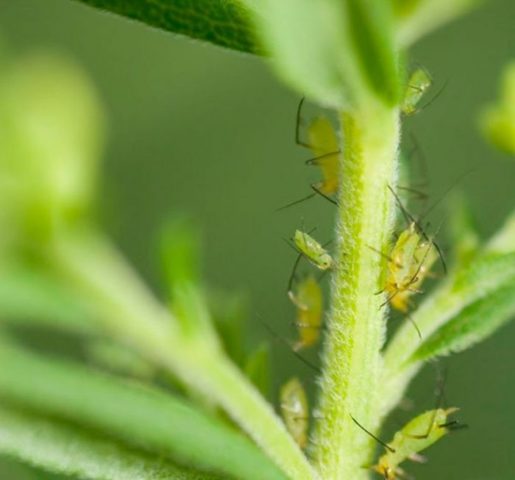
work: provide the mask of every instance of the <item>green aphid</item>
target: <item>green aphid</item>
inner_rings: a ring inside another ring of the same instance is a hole
[[[304,449],[307,445],[308,437],[309,415],[307,396],[301,383],[295,376],[282,386],[280,390],[280,406],[283,419],[286,427],[288,431],[300,448]]]
[[[411,75],[409,79],[401,106],[401,110],[404,115],[412,115],[418,111],[418,105],[420,101],[432,84],[432,78],[426,70],[422,68],[417,68]]]
[[[294,244],[298,251],[310,261],[314,266],[323,271],[330,269],[333,264],[333,260],[331,256],[323,246],[307,233],[296,229],[293,239]]]
[[[398,466],[407,460],[416,461],[420,462],[425,460],[419,453],[426,449],[448,434],[452,429],[458,426],[457,421],[449,421],[449,416],[458,410],[457,408],[449,408],[447,409],[440,408],[427,411],[416,417],[409,422],[400,430],[396,432],[392,440],[389,444],[385,445],[386,451],[379,459],[378,463],[371,468],[383,476],[385,480],[395,480],[399,478],[406,478],[406,473]]]

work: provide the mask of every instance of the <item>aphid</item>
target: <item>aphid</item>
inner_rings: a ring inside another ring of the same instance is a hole
[[[300,381],[295,376],[282,386],[280,390],[280,406],[285,425],[287,429],[300,448],[304,449],[307,445],[308,436],[309,416],[307,397],[304,389]]]
[[[384,290],[388,295],[388,301],[392,307],[402,312],[408,312],[410,298],[413,294],[421,293],[420,286],[429,273],[433,264],[439,256],[438,252],[433,242],[420,232],[415,222],[411,222],[409,226],[399,236],[389,256],[387,275]]]
[[[322,116],[316,118],[308,125],[308,142],[303,142],[300,138],[301,110],[304,101],[304,97],[299,104],[297,111],[296,134],[296,143],[311,150],[314,157],[306,161],[306,165],[313,165],[319,167],[322,175],[322,179],[312,184],[311,187],[314,193],[279,208],[281,210],[302,202],[311,198],[318,194],[334,204],[338,203],[331,197],[337,193],[339,186],[339,158],[340,150],[338,138],[329,119]]]
[[[320,335],[323,311],[323,305],[322,290],[314,275],[310,274],[298,282],[295,287],[295,291],[289,291],[288,294],[291,300],[297,308],[296,326],[298,331],[299,339],[293,346],[294,352],[311,346],[316,343]]]
[[[339,186],[339,144],[338,139],[330,121],[325,117],[317,117],[311,123],[308,129],[309,140],[314,157],[306,162],[309,165],[314,165],[320,168],[322,175],[322,180],[312,184],[311,187],[315,192],[327,198],[334,203],[336,203],[333,199],[328,198],[337,193]]]
[[[459,409],[456,408],[439,408],[427,411],[419,415],[410,421],[400,430],[396,432],[391,442],[387,444],[383,442],[363,427],[357,420],[352,417],[353,421],[363,430],[384,446],[386,451],[371,468],[383,476],[385,480],[396,480],[397,478],[406,477],[406,473],[398,466],[407,460],[422,462],[425,460],[419,453],[431,446],[451,431],[463,427],[456,421],[450,421],[448,417]]]
[[[438,246],[422,229],[417,221],[407,212],[399,198],[392,189],[388,187],[394,196],[404,216],[409,223],[407,228],[400,234],[387,258],[388,266],[384,289],[388,296],[386,303],[390,303],[392,307],[402,312],[408,312],[410,298],[413,294],[421,293],[419,287],[430,272],[432,266],[438,257],[442,258],[442,263],[445,271],[445,264]]]
[[[331,256],[324,247],[309,234],[300,230],[296,230],[293,239],[294,244],[300,255],[306,257],[310,263],[320,270],[325,271],[330,269],[333,264],[333,260]]]
[[[426,70],[422,68],[417,68],[411,75],[407,84],[403,100],[402,99],[401,110],[404,115],[412,115],[418,111],[417,107],[420,101],[432,84],[432,78]]]

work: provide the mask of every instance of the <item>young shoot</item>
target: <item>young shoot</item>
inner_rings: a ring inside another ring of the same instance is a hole
[[[308,437],[309,415],[307,396],[301,383],[295,376],[282,386],[280,390],[280,404],[281,412],[286,428],[300,448],[304,449],[307,445]]]

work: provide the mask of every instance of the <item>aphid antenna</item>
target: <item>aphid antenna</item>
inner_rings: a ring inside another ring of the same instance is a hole
[[[412,144],[412,148],[408,153],[408,160],[411,161],[412,157],[416,154],[415,158],[417,159],[420,169],[420,171],[423,181],[421,185],[427,187],[429,184],[428,177],[429,179],[428,170],[428,166],[427,158],[425,152],[415,134],[409,130],[408,135]]]
[[[402,265],[398,264],[391,256],[369,245],[367,245],[369,249],[373,251],[379,255],[383,258],[396,265],[397,267],[402,268]],[[377,293],[377,294],[381,293],[385,290],[382,290]]]
[[[368,430],[362,425],[350,414],[349,414],[354,423],[362,430],[366,433],[372,438],[386,449],[392,453],[396,452],[397,451]]]
[[[275,208],[275,212],[278,212],[286,209],[301,203],[315,197],[318,192],[314,192],[306,196],[291,202],[280,207],[276,209]]]
[[[287,346],[291,353],[300,361],[309,368],[319,374],[323,372],[315,365],[293,349],[291,344],[274,330],[269,324],[262,319],[260,315],[256,313],[258,320],[265,328],[270,336]]]

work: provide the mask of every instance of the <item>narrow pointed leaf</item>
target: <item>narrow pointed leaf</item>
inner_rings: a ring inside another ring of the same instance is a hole
[[[207,416],[181,400],[158,390],[124,382],[114,377],[95,372],[81,366],[48,359],[29,353],[5,341],[0,346],[0,397],[27,408],[107,433],[134,447],[159,452],[166,457],[187,465],[217,471],[231,478],[284,480],[283,476],[276,468],[250,441],[221,422]]]
[[[204,41],[235,50],[252,53],[259,53],[259,49],[253,37],[248,20],[248,13],[238,1],[232,0],[197,0],[193,1],[177,0],[78,0],[83,3],[103,10],[121,15],[167,31]]]
[[[509,284],[464,308],[460,313],[429,337],[413,355],[412,361],[424,361],[432,358],[462,351],[485,339],[492,334],[505,323],[515,316],[515,280]]]
[[[144,453],[129,449],[85,430],[29,413],[4,405],[0,405],[0,453],[48,471],[90,480],[214,480],[222,478],[210,474],[193,472],[176,466],[165,460]]]

